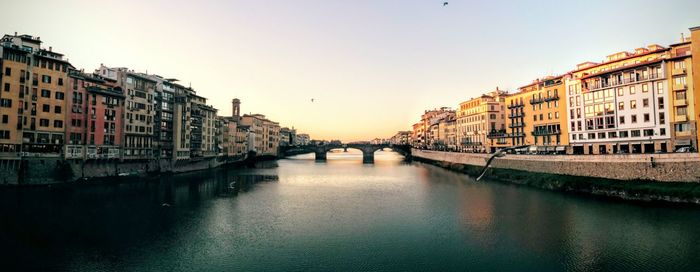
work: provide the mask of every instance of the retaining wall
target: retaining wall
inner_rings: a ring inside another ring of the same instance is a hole
[[[669,153],[667,154],[631,154],[609,155],[515,155],[509,154],[503,157],[495,159],[490,166],[494,168],[511,169],[530,172],[589,177],[595,177],[619,180],[648,180],[666,182],[700,182],[700,156],[696,153]],[[446,152],[412,149],[412,156],[435,161],[478,166],[484,166],[491,154],[481,154]]]

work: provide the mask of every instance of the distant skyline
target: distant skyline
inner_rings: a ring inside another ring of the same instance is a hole
[[[659,1],[580,1],[573,3],[554,1],[451,1],[444,7],[441,0],[275,1],[70,1],[2,1],[1,7],[24,12],[4,12],[1,27],[3,34],[27,34],[41,37],[43,46],[65,54],[74,66],[91,72],[102,64],[112,67],[123,67],[181,80],[182,85],[190,85],[223,115],[230,115],[232,98],[242,99],[241,113],[261,113],[273,120],[319,139],[351,141],[391,137],[397,130],[408,130],[424,110],[445,106],[455,108],[460,102],[497,88],[511,91],[535,79],[572,70],[576,64],[587,61],[600,61],[610,54],[652,44],[666,45],[680,41],[681,33],[689,34],[688,28],[700,25],[700,1],[666,1],[661,9]]]

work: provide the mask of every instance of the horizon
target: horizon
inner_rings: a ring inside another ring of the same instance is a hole
[[[675,1],[673,7],[683,7],[661,13],[647,7],[655,2],[624,1],[609,3],[602,1],[560,4],[554,1],[541,1],[543,8],[530,10],[527,3],[469,3],[465,1],[450,1],[449,6],[443,6],[441,1],[367,1],[351,2],[306,1],[291,3],[284,1],[219,3],[208,1],[197,5],[179,1],[158,1],[143,3],[131,1],[109,2],[100,5],[85,1],[44,2],[25,1],[5,4],[11,9],[33,10],[33,16],[44,19],[63,13],[63,23],[48,24],[45,20],[25,20],[22,13],[6,14],[3,34],[19,33],[42,37],[43,46],[65,55],[76,68],[91,72],[102,64],[111,67],[127,67],[136,71],[179,79],[183,85],[190,85],[224,116],[231,114],[231,99],[241,99],[241,113],[260,113],[283,126],[293,127],[315,139],[354,141],[388,138],[398,131],[408,130],[424,110],[442,107],[456,108],[459,103],[497,88],[511,92],[537,78],[569,72],[576,64],[588,61],[598,62],[610,54],[653,44],[665,46],[679,41],[682,33],[688,34],[688,28],[700,25],[700,20],[693,18],[693,10],[700,8],[700,3],[692,1]],[[566,10],[597,11],[596,16],[572,18]],[[652,15],[657,20],[634,20]],[[123,7],[140,6],[130,13]]]

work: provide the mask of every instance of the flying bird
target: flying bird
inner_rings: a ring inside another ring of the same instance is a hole
[[[448,4],[448,2],[445,2],[444,1],[443,6],[447,6]]]

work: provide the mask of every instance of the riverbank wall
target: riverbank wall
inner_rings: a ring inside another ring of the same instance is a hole
[[[211,169],[226,165],[242,164],[246,162],[256,161],[258,157],[246,159],[242,158],[208,157],[176,161],[162,159],[122,161],[118,160],[68,160],[58,157],[45,156],[17,159],[0,158],[0,186],[22,186],[45,185],[74,182],[84,180],[123,176],[147,176],[168,173],[180,173]],[[263,160],[271,159],[267,156],[259,158]]]
[[[508,155],[494,160],[486,175],[486,179],[525,185],[549,190],[598,195],[632,200],[678,202],[700,204],[700,159],[696,153],[686,153],[682,154],[644,154],[622,155],[588,155],[584,156],[566,155]],[[412,149],[413,159],[467,174],[474,177],[479,175],[490,155],[432,151]]]

